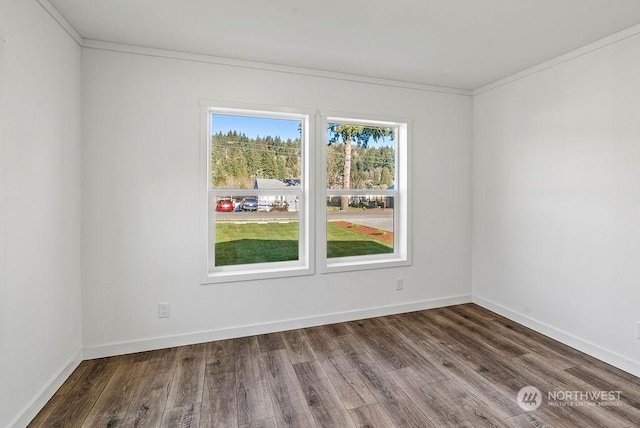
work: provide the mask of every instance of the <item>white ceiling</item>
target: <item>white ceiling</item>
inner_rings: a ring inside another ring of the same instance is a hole
[[[321,1],[299,0],[49,0],[84,38],[193,53],[301,67],[463,89],[475,89],[640,23],[640,0],[325,0]]]

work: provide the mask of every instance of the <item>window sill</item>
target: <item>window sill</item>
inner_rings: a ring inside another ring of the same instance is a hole
[[[262,269],[258,268],[254,269],[226,271],[219,271],[211,273],[201,279],[201,285],[205,285],[245,281],[260,280],[267,280],[290,277],[313,275],[314,271],[310,267],[297,265],[295,266],[286,266],[276,267],[272,265],[268,268]]]
[[[333,262],[327,261],[326,265],[322,270],[322,274],[329,273],[344,272],[388,268],[410,266],[412,262],[406,258],[389,258],[373,260],[369,259],[365,260],[358,256],[358,260],[348,260],[348,258]]]

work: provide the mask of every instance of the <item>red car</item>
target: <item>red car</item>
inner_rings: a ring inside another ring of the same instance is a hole
[[[230,212],[234,211],[234,204],[232,200],[230,199],[220,199],[217,204],[216,207],[216,211],[223,212]]]

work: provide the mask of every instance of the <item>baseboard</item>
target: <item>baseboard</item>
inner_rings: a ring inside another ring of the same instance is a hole
[[[29,424],[67,379],[83,360],[83,350],[79,349],[64,366],[42,389],[23,411],[10,423],[9,427],[16,428],[27,427]]]
[[[471,295],[462,295],[426,300],[396,305],[385,306],[300,318],[211,330],[145,339],[84,348],[84,359],[91,359],[166,348],[248,336],[316,326],[382,316],[416,311],[467,303],[471,302]]]
[[[507,308],[501,305],[473,294],[472,299],[473,303],[485,308],[516,322],[563,343],[569,346],[636,376],[640,377],[640,363],[623,356],[571,334],[547,324]]]

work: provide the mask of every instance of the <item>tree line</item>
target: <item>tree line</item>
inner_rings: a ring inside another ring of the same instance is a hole
[[[392,147],[375,148],[362,146],[355,146],[351,148],[350,171],[350,182],[348,188],[359,189],[387,188],[394,183],[395,165],[395,154]],[[327,188],[334,189],[344,188],[345,168],[345,143],[333,143],[327,147]]]
[[[253,188],[256,178],[293,179],[299,179],[301,174],[300,153],[300,140],[282,140],[279,136],[273,137],[269,136],[263,137],[249,138],[243,133],[239,134],[235,131],[230,131],[226,134],[219,132],[212,136],[211,165],[213,187],[232,188],[242,189]]]
[[[229,188],[244,189],[253,188],[256,178],[297,179],[301,178],[301,143],[299,139],[294,140],[271,136],[250,138],[236,131],[229,131],[225,134],[221,132],[212,135],[211,166],[211,183],[214,188]],[[395,165],[395,153],[393,147],[372,147],[366,144],[358,144],[351,147],[350,141],[335,138],[327,147],[327,188],[333,189],[344,188],[364,189],[387,188],[394,183]]]

